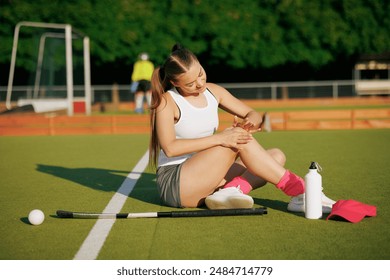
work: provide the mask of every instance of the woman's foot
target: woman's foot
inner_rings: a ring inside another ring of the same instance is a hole
[[[248,208],[252,208],[254,203],[253,198],[250,196],[245,194],[241,191],[239,186],[237,187],[233,187],[225,188],[221,189],[206,197],[205,202],[206,206],[210,209],[227,209]]]
[[[301,194],[292,198],[287,207],[287,210],[293,212],[305,212],[305,194]],[[336,201],[333,200],[329,198],[323,193],[322,194],[322,212],[325,213],[330,213],[333,205]]]

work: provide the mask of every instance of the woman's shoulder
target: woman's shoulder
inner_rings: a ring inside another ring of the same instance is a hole
[[[224,95],[227,91],[226,89],[219,85],[214,83],[207,83],[206,85],[210,92],[215,96],[219,98]]]
[[[213,83],[206,83],[207,88],[208,88],[212,91],[214,91],[222,93],[228,91],[225,88],[217,84]]]
[[[161,98],[160,102],[158,106],[159,109],[162,109],[166,107],[171,101],[170,102],[171,98],[171,97],[169,93],[168,92],[164,92],[161,96]]]
[[[214,83],[208,83],[210,82],[206,83],[206,87],[211,90],[220,90],[221,87],[218,85]]]

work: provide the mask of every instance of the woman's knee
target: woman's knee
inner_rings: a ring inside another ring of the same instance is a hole
[[[286,162],[286,157],[283,151],[278,148],[268,149],[267,151],[280,165],[284,166]]]

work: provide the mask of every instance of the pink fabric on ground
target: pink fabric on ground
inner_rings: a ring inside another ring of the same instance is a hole
[[[371,217],[377,215],[377,211],[376,206],[365,204],[361,202],[354,200],[339,200],[333,205],[332,210],[330,214],[326,219],[334,219],[337,217],[341,217],[346,220],[350,222],[355,223],[360,222],[363,218],[367,216]]]

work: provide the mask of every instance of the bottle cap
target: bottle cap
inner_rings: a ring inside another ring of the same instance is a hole
[[[322,171],[322,167],[317,163],[319,162],[311,162],[311,164],[309,168],[309,169],[313,169],[311,170],[317,169],[319,172]]]

